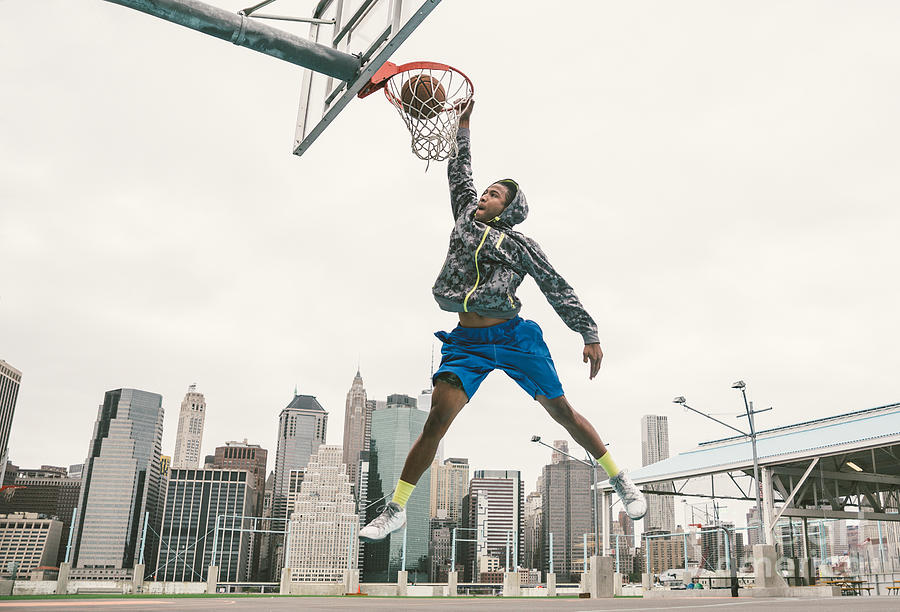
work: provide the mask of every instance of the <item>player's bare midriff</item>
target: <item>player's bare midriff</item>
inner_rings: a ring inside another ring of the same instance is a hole
[[[483,328],[504,323],[509,320],[507,319],[488,317],[472,312],[460,312],[459,315],[460,326],[472,328]]]

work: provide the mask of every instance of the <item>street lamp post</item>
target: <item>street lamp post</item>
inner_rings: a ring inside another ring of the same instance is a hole
[[[745,415],[739,415],[738,419],[747,416],[750,429],[750,436],[752,448],[753,464],[755,484],[754,488],[759,524],[763,525],[762,507],[760,497],[759,474],[759,470],[757,448],[757,439],[755,425],[754,415],[759,412],[763,412],[773,409],[770,407],[764,410],[754,411],[752,405],[747,399],[746,390],[744,381],[740,380],[731,385],[733,389],[738,389],[741,391],[745,407]]]
[[[753,416],[757,413],[764,412],[772,409],[771,407],[761,410],[754,410],[751,402],[747,401],[745,381],[740,380],[732,384],[732,389],[739,389],[742,393],[745,406],[745,413],[736,418],[748,418],[750,429],[749,433],[728,424],[696,409],[687,404],[685,397],[679,396],[673,399],[673,403],[680,404],[685,408],[716,422],[750,439],[751,443],[754,479],[755,498],[757,511],[757,517],[761,525],[764,524],[760,494],[759,466],[757,448],[757,434]]]
[[[594,516],[593,527],[594,527],[595,549],[600,556],[599,521],[599,508],[597,496],[598,495],[597,476],[597,464],[596,460],[589,462],[579,459],[566,452],[547,444],[537,435],[532,435],[531,441],[542,445],[554,451],[562,454],[584,465],[590,466],[592,470],[592,504]]]

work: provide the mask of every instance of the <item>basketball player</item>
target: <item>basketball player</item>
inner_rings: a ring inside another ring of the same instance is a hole
[[[381,514],[360,531],[361,540],[378,541],[407,524],[405,506],[418,480],[431,463],[439,443],[462,408],[469,402],[486,376],[494,369],[501,369],[544,408],[605,470],[627,513],[634,521],[643,517],[648,509],[644,497],[624,471],[619,469],[592,425],[568,403],[538,323],[518,317],[521,304],[514,292],[527,275],[532,276],[561,319],[584,339],[583,361],[589,364],[589,379],[593,379],[600,369],[602,354],[595,323],[583,307],[569,284],[556,272],[536,242],[511,228],[526,219],[528,208],[524,193],[516,182],[508,178],[493,183],[478,197],[472,180],[469,125],[474,103],[470,101],[460,116],[457,157],[449,161],[448,170],[452,210],[455,221],[445,262],[432,290],[440,309],[458,313],[459,325],[450,333],[442,331],[435,334],[443,342],[441,366],[433,377],[432,407],[422,432],[410,450],[392,498]]]

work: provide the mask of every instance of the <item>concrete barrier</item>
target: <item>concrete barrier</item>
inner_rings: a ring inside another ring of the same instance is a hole
[[[591,559],[590,568],[591,598],[613,598],[615,592],[613,580],[613,575],[614,561],[612,557],[606,556],[593,556]]]
[[[755,586],[758,588],[787,588],[788,586],[786,582],[777,570],[777,554],[773,545],[759,544],[753,545],[753,563],[755,579]]]
[[[503,572],[503,585],[502,596],[507,597],[517,597],[521,596],[521,584],[518,570],[513,572]]]
[[[56,583],[55,594],[67,594],[68,582],[71,569],[71,563],[64,562],[60,566]]]
[[[211,594],[216,593],[218,581],[218,566],[208,566],[208,573],[206,593]]]
[[[356,594],[359,590],[359,570],[344,570],[344,592],[348,594]]]

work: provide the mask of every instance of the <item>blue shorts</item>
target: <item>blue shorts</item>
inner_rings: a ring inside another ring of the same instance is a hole
[[[517,317],[493,326],[481,328],[470,328],[458,326],[450,333],[444,331],[436,332],[435,336],[443,342],[441,366],[432,378],[434,383],[442,373],[452,373],[460,379],[464,391],[470,400],[488,374],[495,369],[502,369],[523,389],[533,398],[539,394],[553,399],[564,394],[552,359],[537,323]]]

